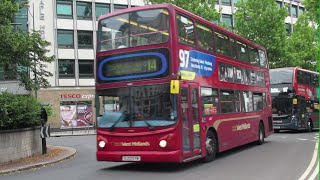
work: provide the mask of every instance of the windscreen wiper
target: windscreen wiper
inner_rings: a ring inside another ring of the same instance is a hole
[[[109,128],[109,129],[111,132],[113,128],[120,122],[121,122],[126,119],[127,113],[128,112],[123,112],[122,114],[117,121],[115,121],[113,125]]]
[[[150,130],[155,130],[155,127],[151,125],[148,121],[149,120],[143,120],[145,124],[149,127]]]

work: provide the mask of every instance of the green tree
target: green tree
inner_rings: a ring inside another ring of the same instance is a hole
[[[303,3],[303,4],[305,7],[307,16],[311,19],[310,20],[316,23],[318,23],[318,9],[320,5],[319,0],[304,0]]]
[[[294,31],[288,39],[286,48],[287,56],[287,61],[289,64],[289,66],[299,66],[305,69],[316,71],[317,70],[318,50],[318,43],[317,30],[315,25],[312,25],[305,14],[304,14],[299,17],[297,22],[294,27]]]
[[[212,0],[146,0],[147,3],[157,4],[164,3],[169,3],[174,4],[205,19],[206,19],[209,21],[218,20],[220,17],[220,13],[216,11],[215,6],[215,4],[216,2]]]
[[[8,66],[13,73],[17,74],[21,81],[21,84],[25,86],[29,90],[37,90],[41,87],[49,87],[49,83],[46,78],[53,74],[45,69],[48,66],[45,64],[54,61],[54,56],[46,56],[49,50],[45,49],[50,45],[50,43],[42,39],[40,33],[35,31],[28,33],[21,32],[15,31],[11,23],[15,16],[19,11],[22,6],[14,0],[0,0],[0,37],[1,41],[0,46],[0,64],[3,66]]]
[[[265,47],[267,50],[270,68],[281,67],[286,66],[285,57],[286,54],[285,51],[286,40],[285,19],[288,14],[287,8],[283,7],[282,9],[278,7],[275,0],[241,0],[236,4],[237,10],[235,14],[235,31],[242,36],[251,40]]]

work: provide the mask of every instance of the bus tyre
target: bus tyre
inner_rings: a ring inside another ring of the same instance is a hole
[[[260,122],[259,125],[259,130],[258,137],[259,135],[258,139],[257,144],[260,145],[264,143],[264,127],[263,123]]]
[[[203,159],[204,162],[210,162],[214,160],[217,153],[217,139],[215,135],[212,131],[208,130],[210,131],[207,132],[205,146],[206,144],[206,155]]]
[[[312,132],[313,128],[313,125],[311,120],[310,119],[307,123],[307,130],[308,132]]]

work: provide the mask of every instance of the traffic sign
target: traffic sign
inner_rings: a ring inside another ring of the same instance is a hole
[[[42,126],[40,132],[40,134],[41,138],[45,138],[50,137],[50,125],[44,125],[46,126]]]

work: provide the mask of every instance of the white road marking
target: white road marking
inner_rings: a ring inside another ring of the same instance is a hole
[[[288,137],[280,137],[284,139]]]
[[[307,141],[309,139],[297,138],[298,140]]]
[[[318,142],[317,144],[316,142],[314,151],[313,156],[309,165],[307,169],[306,170],[299,179],[300,180],[305,180],[305,179],[309,174],[313,168],[314,165],[316,164],[318,151]],[[317,173],[315,174],[318,174],[318,171],[316,171]],[[312,175],[313,177],[313,174]]]
[[[309,180],[316,180],[316,176],[318,175],[319,169],[319,161],[315,169],[312,174],[309,178]]]

